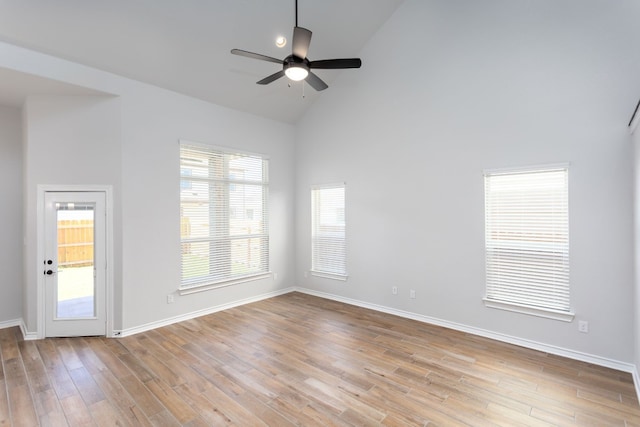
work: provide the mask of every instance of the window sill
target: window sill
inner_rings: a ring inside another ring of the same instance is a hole
[[[348,277],[349,276],[345,274],[345,275],[329,273],[311,270],[310,273],[312,276],[330,279],[342,281],[347,281]]]
[[[242,277],[208,284],[197,285],[189,287],[180,287],[178,290],[179,295],[187,295],[206,291],[235,285],[252,281],[264,279],[272,276],[271,272],[266,273],[262,273],[255,275]]]
[[[492,300],[483,297],[483,301],[486,307],[530,315],[566,322],[572,322],[575,316],[575,313],[546,309],[518,304]]]

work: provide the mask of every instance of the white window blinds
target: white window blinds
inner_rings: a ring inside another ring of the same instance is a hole
[[[486,300],[502,302],[553,311],[570,312],[569,279],[568,179],[568,169],[564,166],[522,171],[495,173],[485,173],[486,291]]]
[[[268,160],[259,156],[223,151],[210,147],[180,143],[180,225],[182,266],[181,289],[213,284],[268,273],[269,269],[269,246],[267,201],[268,191]]]
[[[346,243],[345,184],[335,184],[337,185],[315,186],[311,188],[312,210],[312,274],[345,280],[347,275],[346,266]]]

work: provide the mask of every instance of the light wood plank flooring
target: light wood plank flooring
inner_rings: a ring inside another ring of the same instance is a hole
[[[0,425],[29,426],[109,426],[208,426],[227,425],[250,426],[353,426],[368,425],[409,426],[437,425],[504,426],[528,425],[539,426],[640,426],[640,410],[630,374],[562,358],[462,333],[298,293],[292,293],[121,339],[83,338],[23,341],[18,328],[0,329]]]

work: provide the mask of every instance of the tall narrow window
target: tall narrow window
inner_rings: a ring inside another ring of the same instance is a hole
[[[269,272],[268,199],[268,160],[258,155],[224,151],[211,147],[180,143],[180,219],[182,270],[181,289],[190,289],[201,286],[222,285],[261,277]]]
[[[568,170],[566,166],[526,170],[485,173],[486,302],[486,305],[571,321],[569,283]]]
[[[337,185],[315,186],[311,189],[312,207],[312,267],[311,271],[313,275],[343,280],[347,279],[346,262],[346,243],[345,184],[335,184]]]

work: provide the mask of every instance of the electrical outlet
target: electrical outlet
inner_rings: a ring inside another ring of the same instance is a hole
[[[304,277],[307,278],[308,278],[308,273],[306,270],[304,273]]]
[[[397,286],[393,286],[392,289],[392,293],[393,295],[397,295],[398,291],[398,290]]]
[[[274,272],[273,275],[273,279],[274,281],[277,280],[278,274]]]
[[[167,297],[167,304],[171,304],[174,303],[174,295],[172,294],[168,294]]]
[[[588,321],[579,321],[578,324],[578,328],[579,332],[584,333],[588,333],[589,331],[589,326]]]
[[[410,290],[410,297],[411,299],[415,299],[416,298],[416,294],[415,290],[411,289],[413,290]]]

